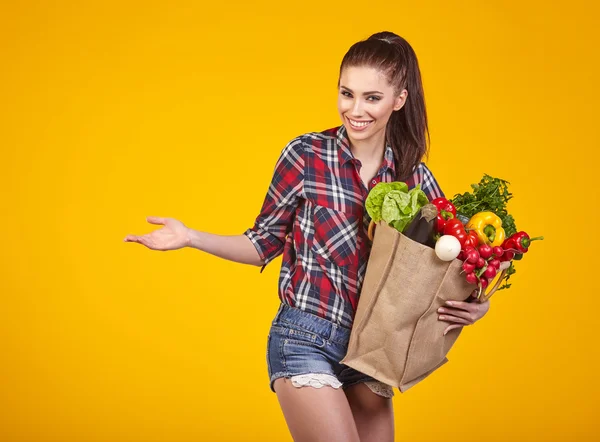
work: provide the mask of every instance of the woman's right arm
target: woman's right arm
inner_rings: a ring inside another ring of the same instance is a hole
[[[158,217],[151,216],[146,219],[151,224],[163,225],[163,228],[144,235],[126,235],[124,242],[136,242],[154,250],[164,251],[180,249],[184,247],[191,247],[231,261],[259,266],[264,264],[251,240],[245,234],[229,236],[213,234],[195,230],[185,226],[182,222],[173,218]]]
[[[192,247],[231,261],[259,266],[264,266],[283,252],[287,234],[291,231],[296,209],[302,196],[304,181],[304,149],[301,137],[297,137],[285,146],[277,161],[271,182],[261,210],[253,226],[240,235],[226,236],[197,231],[187,227],[181,222],[173,218],[147,217],[148,222],[165,226],[146,235],[127,235],[124,241],[140,243],[153,250],[174,250],[185,247]]]
[[[188,246],[234,262],[261,266],[265,263],[261,259],[256,248],[248,237],[244,234],[227,236],[215,234],[189,229],[188,234]]]

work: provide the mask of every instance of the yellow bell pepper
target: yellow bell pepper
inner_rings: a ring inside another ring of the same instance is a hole
[[[505,233],[503,228],[501,219],[494,213],[490,211],[478,212],[470,219],[466,225],[466,229],[474,230],[477,234],[481,243],[486,243],[493,247],[497,246],[501,246],[505,238]]]

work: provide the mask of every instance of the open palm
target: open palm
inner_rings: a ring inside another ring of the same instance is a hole
[[[164,227],[144,235],[127,235],[124,240],[126,242],[136,242],[144,245],[150,249],[162,251],[174,250],[182,248],[189,245],[189,238],[188,234],[189,230],[182,222],[172,218],[155,217],[149,216],[146,220],[152,224],[163,225]]]

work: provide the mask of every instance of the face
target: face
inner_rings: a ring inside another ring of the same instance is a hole
[[[338,99],[338,111],[344,125],[348,131],[348,135],[355,140],[366,140],[376,136],[385,136],[386,125],[393,111],[401,109],[405,102],[408,93],[405,88],[398,95],[383,73],[374,68],[368,67],[347,67],[341,72],[339,84]]]

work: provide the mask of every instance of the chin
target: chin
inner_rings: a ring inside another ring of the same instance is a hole
[[[367,139],[371,137],[378,132],[378,128],[376,126],[372,126],[367,129],[368,130],[362,131],[357,131],[352,128],[349,124],[350,123],[346,123],[345,126],[349,135],[351,135],[354,139],[359,140],[363,140]]]

